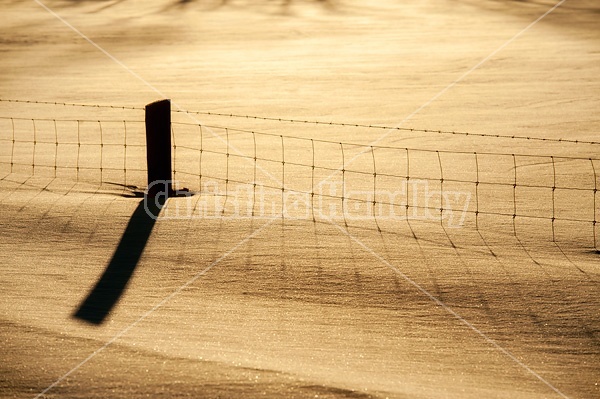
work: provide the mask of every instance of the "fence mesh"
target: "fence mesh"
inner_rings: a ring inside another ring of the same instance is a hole
[[[339,220],[347,226],[369,220],[379,229],[382,222],[417,219],[437,221],[448,227],[457,227],[472,223],[476,229],[493,222],[512,224],[513,233],[517,235],[517,221],[537,221],[545,224],[553,240],[560,239],[563,230],[575,226],[589,238],[589,244],[598,249],[597,226],[600,203],[598,199],[598,174],[600,158],[545,155],[486,151],[468,151],[363,144],[281,133],[249,130],[221,125],[173,121],[172,126],[172,161],[175,186],[206,198],[171,211],[165,217],[271,217]],[[145,136],[142,108],[109,106],[113,109],[133,110],[140,118],[106,119],[0,117],[0,167],[4,177],[14,173],[71,179],[78,181],[119,184],[125,187],[142,188],[146,183]],[[579,145],[596,146],[594,142],[570,141]],[[333,128],[343,129],[352,124],[334,124]],[[63,103],[62,106],[101,107]],[[242,116],[222,114],[225,120]],[[303,121],[283,120],[296,123]]]

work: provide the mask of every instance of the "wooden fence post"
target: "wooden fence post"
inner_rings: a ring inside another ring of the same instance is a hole
[[[170,100],[165,99],[148,104],[145,108],[146,143],[147,155],[148,188],[147,195],[153,197],[160,195],[167,197],[172,193],[171,139],[171,113]]]

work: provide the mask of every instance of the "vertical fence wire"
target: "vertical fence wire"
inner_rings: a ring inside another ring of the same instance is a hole
[[[173,172],[172,173],[173,179],[172,184],[176,182],[177,180],[177,143],[175,137],[175,133],[172,123],[171,125],[171,132],[172,148],[172,152],[173,156],[172,163]],[[171,184],[172,189],[177,189],[173,187],[172,186]]]
[[[281,161],[282,166],[281,189],[281,214],[282,220],[284,219],[285,209],[285,151],[284,140],[283,135],[280,135],[281,145],[281,156],[282,160]]]
[[[35,119],[32,119],[33,129],[33,142],[32,161],[32,175],[35,175],[35,156],[36,152],[37,134],[37,130],[36,126]]]
[[[597,183],[597,175],[596,170],[593,159],[590,158],[590,162],[592,167],[594,181],[593,198],[593,224],[592,222],[593,229],[593,233],[594,247],[598,252],[597,231],[597,194],[598,190]]]
[[[552,216],[551,221],[552,241],[556,243],[555,234],[555,222],[556,218],[555,209],[555,203],[556,181],[556,170],[555,161],[553,156],[550,156],[551,159],[553,174],[552,199]]]
[[[409,220],[410,197],[410,161],[409,150],[410,149],[406,148],[406,208],[405,206],[406,212],[406,217],[407,223]]]
[[[101,121],[98,121],[100,137],[100,182],[102,186],[103,180],[103,149],[104,145],[103,136],[103,130]]]
[[[80,162],[81,142],[80,135],[81,135],[80,131],[81,125],[81,121],[77,119],[77,147],[76,168],[76,181],[79,182]]]
[[[197,125],[199,126],[200,140],[199,156],[198,169],[198,192],[201,193],[202,191],[202,165],[203,149],[204,151],[203,144],[203,130],[202,125]]]
[[[315,193],[315,153],[314,140],[310,139],[311,143],[312,153],[311,174],[311,190],[310,194],[311,200],[311,207],[313,222],[316,222],[315,213],[314,199]]]
[[[57,125],[56,120],[53,120],[54,132],[55,139],[54,158],[54,177],[56,180],[57,176],[57,172],[58,152],[58,148],[59,144],[58,137]]]
[[[257,180],[257,153],[256,134],[252,131],[253,145],[253,173],[252,188],[253,192],[252,197],[252,203],[251,216],[254,217],[255,215],[256,198]]]
[[[221,213],[221,215],[225,215],[225,210],[227,203],[229,187],[229,166],[230,156],[229,149],[230,151],[229,133],[229,129],[225,128],[226,138],[226,167],[225,190],[225,196]]]
[[[344,222],[346,228],[348,228],[346,217],[345,201],[346,185],[345,177],[346,173],[345,164],[345,158],[344,147],[342,142],[339,142],[340,146],[342,159],[342,182],[341,203],[342,215]]]
[[[516,199],[517,179],[517,165],[516,158],[515,154],[512,154],[513,164],[514,173],[513,192],[513,213],[512,217],[513,225],[513,231],[515,238],[517,235],[516,227],[517,205]]]
[[[124,119],[123,123],[124,133],[124,140],[123,144],[124,148],[123,171],[124,181],[124,188],[128,188],[127,173],[127,123]]]
[[[10,169],[10,173],[13,173],[14,159],[15,139],[15,129],[14,118],[11,118],[12,134],[11,154]]]
[[[375,155],[373,146],[370,146],[372,158],[373,166],[373,193],[372,208],[373,216],[378,232],[382,231],[380,227],[379,223],[377,219],[377,212],[376,208],[377,200],[377,172]]]
[[[475,199],[476,205],[475,216],[475,220],[476,230],[479,230],[479,185],[480,181],[479,164],[478,156],[477,152],[474,152],[475,160],[476,173],[475,192]]]
[[[436,150],[439,167],[440,173],[440,206],[439,210],[440,214],[440,223],[443,228],[444,203],[444,188],[443,190],[444,182],[444,177],[442,164],[441,157],[439,151],[437,151]]]

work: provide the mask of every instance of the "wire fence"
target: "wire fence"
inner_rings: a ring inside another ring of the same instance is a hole
[[[224,127],[174,122],[173,156],[175,180],[199,191],[211,191],[225,200],[217,207],[224,213],[252,216],[279,213],[284,217],[340,219],[346,224],[355,221],[372,220],[379,227],[380,222],[410,219],[438,220],[451,227],[462,226],[469,215],[478,229],[484,217],[502,217],[511,219],[515,230],[517,218],[547,222],[554,241],[558,236],[558,225],[572,223],[587,226],[596,246],[596,228],[599,211],[597,171],[600,159],[561,156],[519,155],[506,153],[454,151],[370,145],[290,136]]]
[[[600,204],[598,197],[600,158],[518,154],[484,151],[460,151],[373,145],[303,137],[205,124],[172,122],[173,180],[178,188],[184,187],[203,198],[178,207],[165,217],[271,217],[336,220],[346,225],[370,222],[377,228],[401,220],[423,219],[437,221],[448,227],[459,227],[472,222],[477,229],[495,223],[512,224],[513,233],[517,235],[517,221],[540,222],[547,226],[553,240],[568,238],[567,233],[577,230],[597,249],[597,226]],[[0,117],[0,167],[5,176],[12,173],[73,179],[79,181],[120,184],[126,187],[145,187],[146,163],[144,121],[140,119],[109,120]]]
[[[80,182],[103,183],[107,182],[121,184],[125,186],[133,184],[140,186],[144,184],[146,171],[145,160],[144,122],[133,120],[115,120],[107,121],[88,119],[67,119],[0,117],[1,130],[0,135],[1,148],[0,157],[3,172],[71,179]]]

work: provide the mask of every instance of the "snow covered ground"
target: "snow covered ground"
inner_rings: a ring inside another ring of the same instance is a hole
[[[600,267],[598,249],[600,206],[600,134],[600,32],[598,3],[587,0],[547,1],[307,1],[14,1],[6,1],[0,15],[0,258],[2,262],[0,308],[0,395],[6,397],[163,397],[592,398],[600,396]],[[174,111],[190,110],[204,113],[173,112],[177,187],[190,187],[194,196],[169,199],[156,221],[146,214],[141,193],[145,187],[144,104],[170,97]],[[106,319],[94,321],[80,306],[97,286],[118,292],[115,305],[105,303]],[[132,107],[124,109],[10,102],[18,100]],[[457,194],[444,210],[439,221],[440,191]]]

